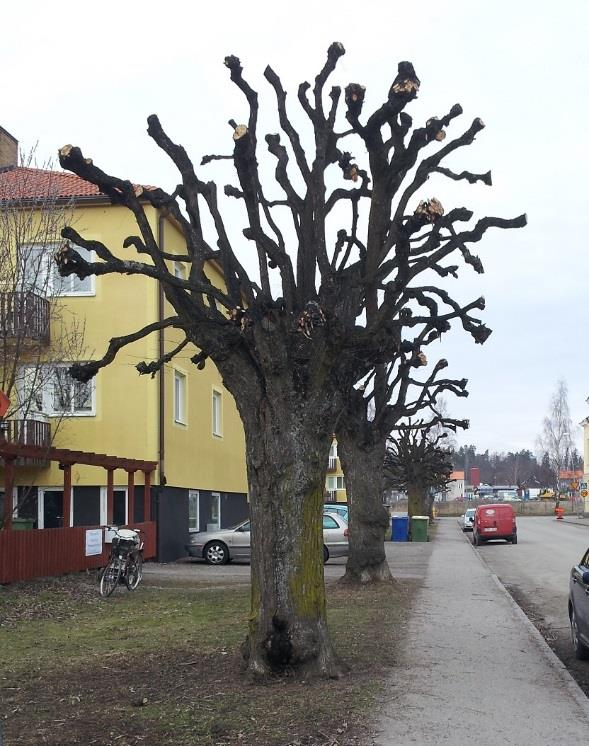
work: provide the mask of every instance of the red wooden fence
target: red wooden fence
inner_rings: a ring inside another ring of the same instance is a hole
[[[4,530],[0,531],[0,583],[7,583],[28,580],[39,577],[54,576],[104,566],[108,561],[111,545],[103,543],[103,550],[101,555],[85,556],[86,546],[86,531],[95,527],[74,527],[24,531]],[[143,554],[146,560],[156,556],[156,522],[146,522],[128,526],[143,530],[142,538],[144,542]]]

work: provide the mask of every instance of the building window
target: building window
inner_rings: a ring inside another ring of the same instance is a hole
[[[174,269],[174,275],[175,277],[183,280],[186,279],[186,271],[184,263],[180,261],[175,261],[173,269]]]
[[[61,244],[31,244],[20,246],[20,262],[23,290],[30,290],[40,295],[81,296],[95,295],[95,279],[93,275],[81,279],[74,275],[66,277],[60,277],[54,256]],[[75,245],[74,248],[82,258],[89,262],[94,261],[93,252]]]
[[[186,376],[175,369],[174,374],[174,421],[181,424],[186,424]]]
[[[188,497],[188,526],[190,532],[199,532],[199,492],[195,490],[189,490]]]
[[[344,476],[328,476],[327,481],[327,489],[331,491],[336,490],[341,490],[345,489],[344,480]]]
[[[218,530],[220,527],[220,493],[211,493],[210,514],[210,524],[207,525],[207,530]]]
[[[213,389],[212,396],[212,430],[214,436],[222,436],[222,392]]]
[[[40,365],[35,368],[29,367],[23,369],[20,386],[21,411],[28,413],[40,412],[50,416],[95,416],[95,378],[88,382],[81,382],[72,378],[68,371],[68,365],[63,365]]]

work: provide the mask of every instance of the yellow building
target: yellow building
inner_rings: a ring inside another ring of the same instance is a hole
[[[344,475],[338,453],[338,447],[337,440],[334,438],[331,444],[325,490],[325,503],[347,502],[347,496]]]
[[[158,558],[166,562],[182,555],[190,531],[230,526],[247,515],[247,485],[243,428],[232,396],[224,389],[219,373],[209,359],[201,372],[189,359],[198,351],[188,346],[153,376],[139,376],[135,366],[142,361],[156,361],[175,348],[181,339],[174,330],[165,329],[128,345],[88,384],[77,383],[67,375],[68,359],[56,364],[54,358],[43,389],[35,395],[34,406],[27,409],[27,427],[13,425],[7,436],[37,439],[37,444],[158,462],[152,481],[152,515],[158,523]],[[84,359],[102,358],[112,337],[127,335],[163,318],[168,313],[157,281],[143,276],[110,275],[60,278],[51,260],[41,270],[47,273],[49,292],[58,297],[62,317],[84,323]],[[16,140],[0,127],[0,199],[5,206],[16,198],[34,203],[47,199],[72,203],[71,225],[87,239],[99,240],[126,258],[136,258],[135,248],[121,249],[124,239],[138,231],[133,216],[126,208],[114,205],[96,187],[71,174],[18,167]],[[63,473],[56,462],[38,465],[22,464],[15,467],[14,516],[32,520],[36,528],[85,525],[107,524],[106,485],[97,469],[79,464],[72,473],[72,495],[69,516],[63,514]],[[185,243],[177,225],[147,204],[144,209],[162,251],[172,254],[185,253]],[[134,500],[134,515],[128,515],[128,475],[120,469],[114,472],[113,522],[119,524],[142,520],[142,499]],[[35,286],[20,296],[44,313],[45,299],[35,294]],[[0,289],[0,313],[9,307],[15,292]],[[219,270],[212,265],[208,269],[214,282],[223,283]],[[184,272],[183,263],[170,261],[170,269],[178,275]],[[141,495],[142,475],[138,471],[136,491]],[[51,329],[46,348],[50,348],[57,330]],[[93,260],[91,253],[79,247],[79,253]]]

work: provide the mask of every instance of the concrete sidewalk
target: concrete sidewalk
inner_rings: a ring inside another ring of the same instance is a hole
[[[463,535],[455,518],[438,520],[435,539],[422,554],[424,561],[431,554],[422,587],[418,592],[411,615],[411,625],[399,664],[391,677],[389,690],[377,726],[378,734],[374,742],[379,746],[446,744],[460,746],[464,744],[535,746],[581,744],[589,741],[589,701],[534,627]],[[388,554],[393,574],[404,574],[402,555],[405,550],[410,567],[415,570],[416,550],[409,545],[392,545]]]

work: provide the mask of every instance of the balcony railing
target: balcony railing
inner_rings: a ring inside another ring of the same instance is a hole
[[[3,424],[8,427],[0,436],[4,435],[7,442],[44,447],[48,448],[51,444],[51,427],[48,421],[32,419],[20,420],[8,420]],[[48,464],[47,460],[40,458],[18,458],[15,465],[26,466],[44,466]]]
[[[331,471],[336,471],[338,467],[338,458],[336,457],[329,457],[328,466],[328,471],[333,472]]]
[[[337,490],[327,490],[326,495],[325,501],[329,503],[332,502],[337,502]]]
[[[45,343],[49,342],[50,329],[49,318],[49,303],[47,299],[29,291],[22,292],[0,292],[0,337],[37,341]]]

